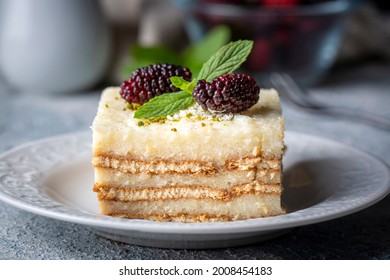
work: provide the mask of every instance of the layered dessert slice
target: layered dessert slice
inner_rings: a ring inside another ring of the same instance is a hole
[[[215,114],[205,111],[197,104],[170,116],[161,118],[141,119],[134,118],[135,109],[121,97],[119,87],[106,88],[102,94],[96,118],[93,123],[93,164],[95,172],[95,181],[94,190],[97,194],[102,214],[120,217],[147,219],[158,221],[196,222],[217,221],[229,221],[272,216],[284,213],[281,203],[282,184],[281,180],[284,124],[277,92],[273,90],[261,90],[260,99],[255,105],[237,114],[222,113]]]

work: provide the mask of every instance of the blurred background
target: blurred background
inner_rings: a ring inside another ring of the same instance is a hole
[[[0,74],[3,83],[16,90],[27,91],[68,92],[93,89],[104,84],[116,85],[128,77],[135,68],[155,62],[167,62],[180,63],[196,71],[212,52],[230,40],[251,39],[255,42],[251,56],[241,70],[252,73],[263,86],[268,86],[269,74],[275,72],[286,72],[303,86],[314,86],[324,81],[329,73],[335,69],[352,67],[370,61],[389,63],[390,56],[390,2],[385,0],[204,0],[79,0],[0,0]]]

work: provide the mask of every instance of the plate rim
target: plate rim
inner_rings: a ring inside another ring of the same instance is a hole
[[[209,235],[214,234],[231,234],[257,232],[264,232],[284,229],[318,223],[346,216],[364,209],[380,201],[390,193],[390,168],[388,164],[378,157],[356,147],[352,146],[324,137],[301,132],[286,130],[285,134],[308,137],[320,141],[325,141],[335,145],[341,146],[345,149],[349,149],[374,161],[383,167],[386,177],[380,190],[372,197],[363,203],[346,209],[312,217],[301,217],[298,219],[293,219],[279,223],[264,224],[255,222],[258,221],[277,220],[279,216],[252,219],[228,222],[221,222],[215,223],[211,222],[201,223],[167,223],[136,219],[125,219],[90,213],[88,214],[76,209],[72,210],[81,212],[82,216],[76,216],[71,213],[61,213],[50,210],[34,205],[29,204],[19,199],[9,196],[2,191],[2,185],[0,181],[0,200],[19,209],[42,216],[71,223],[75,223],[90,227],[116,230],[171,234],[205,234]],[[70,138],[82,139],[93,136],[91,131],[78,131],[41,138],[17,146],[0,154],[0,162],[14,153],[20,152],[24,149],[38,145]],[[283,215],[294,215],[303,211],[310,211],[315,205]]]

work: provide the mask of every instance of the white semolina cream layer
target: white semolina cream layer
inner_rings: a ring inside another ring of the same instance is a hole
[[[178,120],[165,119],[165,123],[152,123],[142,126],[138,123],[143,120],[133,118],[134,111],[127,108],[128,103],[119,96],[120,87],[111,87],[104,90],[99,105],[97,115],[92,125],[93,135],[93,145],[94,155],[106,155],[129,156],[139,160],[154,160],[161,159],[178,161],[187,160],[195,160],[217,162],[233,159],[249,157],[281,158],[284,146],[283,141],[284,122],[281,112],[278,94],[275,90],[261,90],[259,102],[248,110],[240,114],[235,115],[233,119],[217,120],[188,117],[183,117]]]

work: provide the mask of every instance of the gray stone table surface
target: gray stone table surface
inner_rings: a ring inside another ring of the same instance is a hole
[[[390,259],[390,195],[382,201],[360,212],[326,222],[296,228],[281,237],[264,242],[241,247],[207,250],[182,250],[142,247],[116,242],[97,236],[83,226],[39,216],[0,202],[0,259],[233,259]],[[97,108],[100,91],[60,94],[20,93],[7,88],[0,83],[0,153],[24,143],[44,137],[89,129]],[[390,118],[390,65],[370,64],[364,66],[335,71],[320,85],[310,90],[316,98],[330,104],[349,106],[358,109],[365,109]],[[300,111],[282,99],[282,104],[286,122],[286,129],[329,138],[359,148],[380,158],[390,165],[390,132],[348,120],[339,120],[334,118],[308,114]]]

